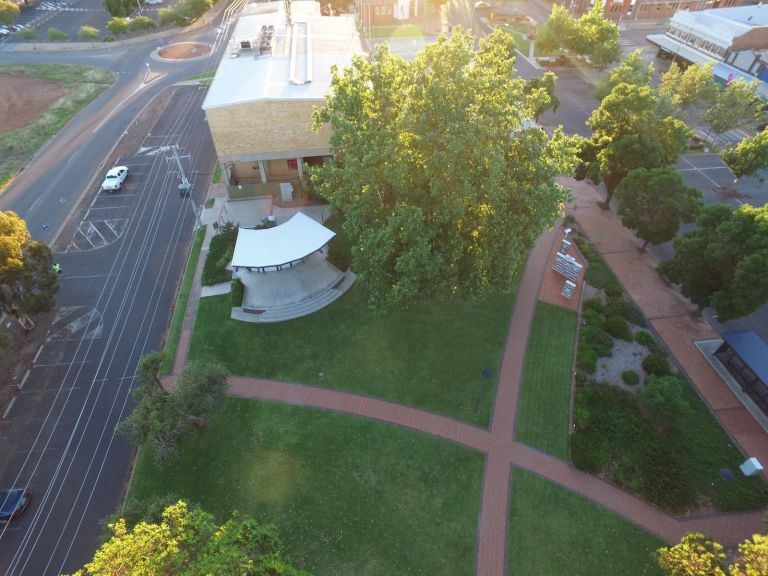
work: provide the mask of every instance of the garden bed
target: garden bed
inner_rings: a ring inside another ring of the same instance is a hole
[[[571,438],[571,457],[577,468],[602,475],[670,512],[678,513],[711,508],[723,511],[736,511],[760,508],[768,504],[768,491],[761,477],[746,478],[737,473],[735,481],[714,483],[722,468],[737,470],[744,457],[731,441],[683,374],[679,372],[662,345],[649,330],[641,313],[627,298],[615,277],[594,248],[582,237],[576,237],[579,248],[590,263],[585,278],[592,287],[586,290],[576,363],[576,389],[573,415],[575,430]]]

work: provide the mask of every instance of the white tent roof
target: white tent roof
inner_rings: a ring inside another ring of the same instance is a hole
[[[232,261],[232,267],[248,267],[255,268],[279,266],[300,260],[306,256],[320,249],[334,237],[335,233],[301,212],[297,212],[289,221],[275,227],[261,230],[243,229],[239,230]]]

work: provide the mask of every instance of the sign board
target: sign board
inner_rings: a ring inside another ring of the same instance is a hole
[[[568,280],[566,280],[561,291],[561,295],[568,299],[572,298],[574,294],[576,288],[576,284]]]
[[[554,270],[572,281],[578,280],[582,270],[583,266],[576,261],[576,259],[566,254],[559,252],[555,255],[553,266]]]

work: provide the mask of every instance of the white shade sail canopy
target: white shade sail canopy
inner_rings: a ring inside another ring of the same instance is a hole
[[[232,261],[232,268],[273,268],[289,264],[300,260],[325,246],[336,234],[300,211],[288,221],[275,227],[261,230],[243,229],[239,230]]]

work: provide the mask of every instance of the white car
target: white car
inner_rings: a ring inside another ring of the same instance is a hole
[[[0,38],[4,37],[9,35],[11,31],[10,29],[4,26],[0,26]]]
[[[116,191],[120,189],[128,174],[128,168],[125,166],[116,166],[109,170],[101,186],[102,191]]]

